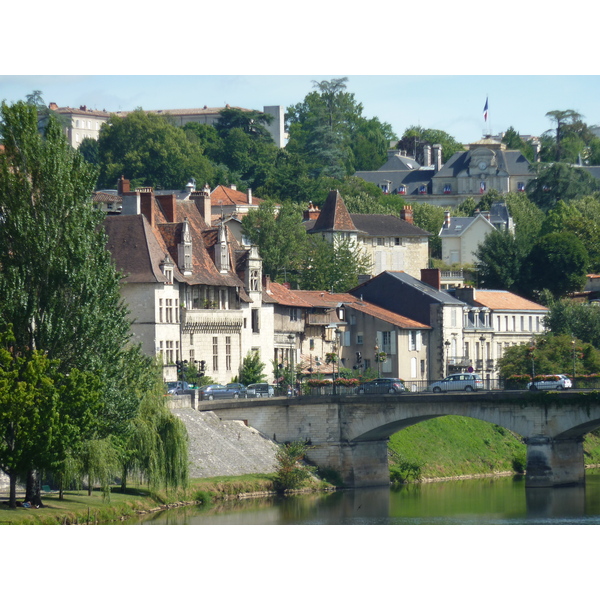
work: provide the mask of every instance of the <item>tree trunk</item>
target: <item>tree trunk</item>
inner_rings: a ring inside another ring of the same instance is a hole
[[[17,475],[13,473],[9,473],[9,490],[10,488],[9,497],[9,508],[16,508],[16,491]]]
[[[127,472],[127,468],[123,468],[122,472],[121,489],[121,493],[126,493],[126,484]]]
[[[44,507],[41,497],[40,473],[36,470],[32,470],[27,472],[25,501],[30,502],[33,506]]]

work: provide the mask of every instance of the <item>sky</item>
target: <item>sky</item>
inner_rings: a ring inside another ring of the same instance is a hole
[[[545,116],[548,111],[572,109],[582,114],[589,125],[600,125],[600,76],[466,75],[352,75],[339,73],[306,75],[22,75],[0,75],[0,99],[13,102],[23,99],[34,90],[40,90],[45,101],[76,108],[81,105],[100,110],[166,109],[234,106],[262,110],[264,106],[279,105],[286,107],[301,102],[313,88],[313,82],[348,76],[347,88],[363,106],[363,115],[389,123],[399,138],[408,126],[416,125],[446,131],[462,144],[477,141],[486,133],[497,134],[512,126],[521,134],[539,135],[552,127],[552,121]],[[488,99],[488,120],[484,121],[483,110]]]
[[[102,10],[65,0],[59,15],[44,12],[42,19],[28,19],[27,36],[20,27],[25,9],[12,3],[3,9],[5,51],[0,62],[0,100],[16,101],[39,89],[45,101],[72,107],[85,106],[102,110],[165,109],[235,106],[259,110],[270,105],[288,106],[301,102],[317,81],[348,76],[347,88],[363,106],[363,115],[389,123],[399,138],[409,125],[444,130],[461,143],[477,141],[486,133],[497,134],[512,126],[523,135],[539,135],[552,127],[547,111],[572,109],[582,114],[587,124],[600,126],[600,74],[595,37],[582,27],[581,14],[589,0],[582,0],[577,11],[561,11],[560,19],[539,0],[505,0],[501,7],[463,0],[458,11],[455,4],[434,0],[414,6],[388,0],[373,0],[359,10],[342,10],[330,0],[305,0],[301,5],[265,0],[259,5],[231,1],[224,5],[196,5],[172,0],[168,9],[141,11],[125,2],[105,1]],[[484,122],[483,109],[487,97],[489,104],[488,120]]]

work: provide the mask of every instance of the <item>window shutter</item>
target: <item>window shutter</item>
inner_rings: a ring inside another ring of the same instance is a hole
[[[416,340],[416,350],[419,351],[421,350],[422,337],[422,333],[421,331],[417,331]]]

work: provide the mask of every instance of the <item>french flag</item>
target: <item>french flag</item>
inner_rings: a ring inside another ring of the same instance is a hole
[[[483,112],[484,119],[487,123],[488,111],[488,99],[486,96],[486,101]]]

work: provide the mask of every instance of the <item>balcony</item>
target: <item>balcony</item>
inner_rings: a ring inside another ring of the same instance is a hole
[[[243,326],[243,318],[242,311],[230,310],[204,309],[181,309],[181,315],[183,332],[188,333],[239,333]]]
[[[467,367],[471,366],[472,362],[468,356],[456,356],[448,358],[448,365],[452,366],[461,367]]]

